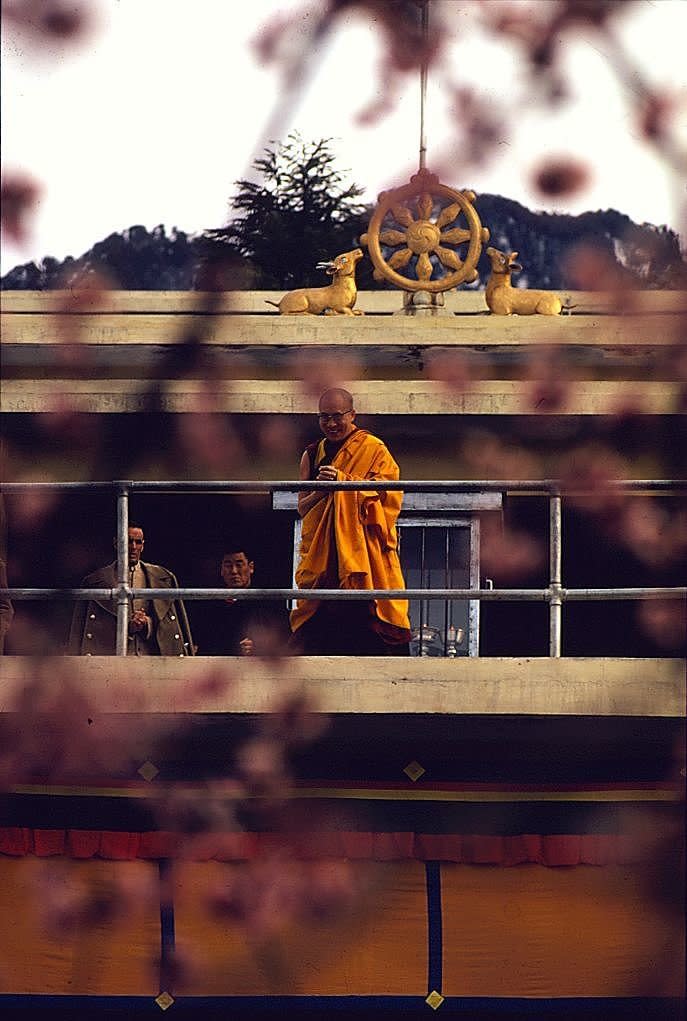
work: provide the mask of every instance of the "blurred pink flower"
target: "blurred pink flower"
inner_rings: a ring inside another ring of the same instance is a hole
[[[462,392],[469,388],[470,384],[476,379],[482,378],[482,373],[477,371],[482,365],[478,365],[476,359],[462,352],[446,351],[439,351],[435,350],[428,355],[427,362],[427,374],[429,378],[441,383],[448,389],[452,391]]]
[[[613,311],[619,314],[631,312],[638,299],[632,293],[630,276],[617,263],[610,253],[588,243],[581,243],[569,249],[562,258],[561,267],[574,290],[605,291],[613,297]]]
[[[85,0],[2,0],[2,15],[5,22],[29,37],[38,45],[46,46],[56,43],[71,43],[85,41],[97,27],[97,20],[93,4]]]
[[[258,793],[269,792],[276,788],[283,790],[287,778],[283,743],[273,737],[257,737],[248,741],[238,749],[236,759],[238,775],[243,779],[251,790]]]
[[[293,858],[288,848],[282,846],[238,869],[227,870],[226,879],[217,883],[210,893],[208,905],[212,914],[241,924],[251,940],[258,944],[284,931],[295,922],[324,922],[347,913],[358,903],[366,877],[364,868],[353,869],[348,861],[327,858],[304,861]]]
[[[80,780],[95,777],[101,780],[114,775],[131,775],[133,768],[147,758],[153,744],[170,726],[149,714],[133,727],[127,715],[105,711],[101,703],[97,708],[86,690],[70,676],[78,668],[71,665],[77,659],[67,658],[57,667],[54,659],[34,660],[34,680],[16,693],[12,710],[2,719],[3,738],[0,744],[0,787],[39,780],[47,781]],[[118,695],[110,691],[113,706],[117,704]]]
[[[541,195],[554,198],[558,198],[562,196],[573,196],[590,185],[592,176],[590,167],[576,158],[568,156],[548,157],[533,173],[532,178],[533,186]]]
[[[3,230],[9,240],[21,245],[26,242],[30,233],[30,220],[34,213],[40,198],[41,188],[29,175],[16,172],[4,175],[0,187],[0,222]]]
[[[350,862],[339,859],[326,859],[309,862],[306,892],[304,896],[302,913],[305,917],[320,921],[324,921],[340,916],[350,910],[357,902],[361,889],[360,878],[353,869]]]
[[[572,25],[579,23],[586,25],[601,27],[617,14],[629,7],[628,0],[558,0],[559,18],[562,23]]]
[[[548,70],[555,62],[566,30],[578,27],[608,30],[608,23],[613,16],[629,6],[628,0],[553,0],[545,5],[540,2],[516,5],[510,2],[496,2],[483,5],[483,22],[488,30],[509,38],[523,45],[535,70],[539,71]]]
[[[240,437],[233,427],[227,415],[221,414],[217,408],[217,396],[205,389],[198,392],[194,398],[195,408],[186,413],[176,416],[178,446],[183,462],[193,465],[195,473],[201,477],[231,478],[237,469],[245,460],[245,451]]]
[[[326,388],[345,385],[344,381],[354,380],[362,376],[362,368],[359,362],[355,357],[342,354],[332,357],[317,355],[310,351],[305,351],[294,360],[293,371],[293,377],[299,380],[302,388],[306,395],[314,400],[313,409],[313,415],[316,411],[316,401]]]
[[[526,406],[536,413],[563,413],[568,402],[572,386],[571,372],[556,349],[541,352],[528,360],[525,377],[526,381],[524,399]]]
[[[500,583],[526,577],[543,565],[546,559],[544,545],[525,532],[512,529],[495,520],[491,516],[483,515],[481,522],[480,549],[482,570],[487,574],[494,577]]]
[[[234,671],[223,664],[216,666],[211,666],[199,676],[184,684],[180,696],[181,704],[185,703],[190,706],[195,706],[200,701],[206,699],[213,700],[228,693],[235,687],[236,677]]]
[[[559,474],[562,490],[569,505],[595,515],[616,519],[625,504],[627,497],[614,483],[619,480],[632,477],[629,466],[621,456],[607,446],[591,444],[577,449],[560,459]]]
[[[687,640],[687,602],[683,599],[658,599],[639,602],[637,613],[638,623],[643,632],[649,636],[657,645],[669,653],[681,654]]]
[[[666,564],[671,557],[669,539],[669,515],[653,498],[630,497],[626,502],[618,526],[619,538],[638,558],[649,564],[657,565]]]
[[[640,131],[647,140],[657,143],[662,143],[668,140],[675,121],[679,106],[679,101],[677,97],[666,92],[648,91],[641,98],[638,115]]]
[[[239,828],[234,815],[234,800],[229,798],[224,788],[216,787],[209,781],[200,788],[186,789],[180,785],[173,785],[162,792],[156,807],[156,814],[160,828],[190,839],[200,835],[205,836],[216,833],[234,832]]]
[[[208,905],[213,914],[241,924],[250,939],[260,942],[279,933],[297,916],[304,896],[305,878],[301,865],[283,852],[277,851],[269,856],[248,862],[240,869],[228,870],[225,882],[218,884],[210,894]]]
[[[479,166],[487,162],[494,154],[497,148],[507,142],[510,135],[507,116],[495,102],[492,94],[488,92],[482,93],[470,86],[457,86],[452,89],[450,112],[453,119],[460,129],[459,137],[448,147],[454,164],[459,161],[470,167]],[[447,173],[451,173],[447,163],[447,158],[444,154],[440,159]]]
[[[59,507],[61,500],[59,490],[50,487],[42,488],[37,486],[22,491],[17,495],[11,494],[6,497],[7,507],[7,516],[12,530],[20,534],[27,533],[31,534],[43,527],[47,519]],[[24,481],[43,481],[29,475]]]
[[[44,863],[38,874],[35,892],[40,922],[48,937],[57,940],[68,938],[75,933],[110,924],[116,919],[124,918],[145,902],[154,902],[157,891],[157,883],[148,876],[139,875],[135,877],[125,870],[111,872],[106,880],[91,878],[79,868],[79,863],[61,860]]]
[[[311,697],[304,692],[295,692],[277,701],[271,712],[265,715],[261,721],[261,728],[265,736],[283,741],[286,746],[302,746],[318,739],[326,730],[329,725],[329,719],[326,715],[316,711],[316,705]]]
[[[474,430],[469,433],[461,448],[461,457],[473,477],[492,479],[526,480],[539,478],[542,474],[542,466],[540,457],[521,446],[505,443],[491,433],[480,430]]]
[[[440,7],[435,5],[428,23],[428,33],[426,39],[422,32],[420,5],[408,0],[392,3],[387,0],[349,0],[343,3],[339,0],[330,0],[331,10],[336,13],[355,9],[369,17],[371,24],[382,31],[386,46],[386,58],[389,66],[402,73],[410,72],[426,64],[430,65],[440,57],[447,34]]]
[[[67,447],[72,455],[79,458],[81,471],[88,473],[87,462],[84,455],[89,450],[95,452],[102,428],[98,421],[93,422],[94,416],[85,414],[77,409],[75,402],[63,391],[55,389],[46,400],[41,415],[37,417],[37,430],[53,442],[59,441]],[[84,368],[83,363],[79,360],[79,367]]]
[[[369,20],[371,27],[381,33],[383,54],[376,77],[379,85],[375,91],[377,95],[356,117],[360,123],[372,124],[392,108],[399,93],[399,79],[417,70],[424,64],[430,65],[439,60],[448,34],[441,7],[434,4],[426,38],[422,30],[421,6],[412,0],[329,0],[323,4],[305,4],[286,14],[280,12],[261,28],[253,43],[258,60],[275,65],[281,70],[284,82],[289,85],[305,77],[311,57],[317,45],[321,46],[335,24],[337,17],[349,17],[355,14]]]
[[[294,423],[284,416],[272,415],[259,426],[257,439],[260,452],[264,457],[278,460],[287,458],[293,460],[294,452],[298,450],[298,433]]]
[[[72,369],[77,375],[79,370],[91,372],[95,359],[96,346],[81,342],[87,322],[85,316],[107,310],[110,305],[111,293],[115,288],[115,281],[106,272],[98,270],[86,275],[81,274],[67,283],[61,282],[60,289],[55,291],[56,299],[53,321],[57,338],[62,342],[56,352],[61,366],[65,369]]]

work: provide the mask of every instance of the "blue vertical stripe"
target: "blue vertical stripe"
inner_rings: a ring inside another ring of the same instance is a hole
[[[161,859],[158,864],[159,869],[160,893],[160,991],[171,992],[170,987],[173,981],[175,940],[175,929],[174,906],[171,882],[171,862],[167,859]]]
[[[427,905],[428,949],[428,994],[434,991],[441,993],[443,978],[443,945],[441,891],[441,867],[439,861],[429,861],[425,863],[426,877]]]

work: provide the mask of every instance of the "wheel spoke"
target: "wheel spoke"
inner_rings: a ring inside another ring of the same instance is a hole
[[[457,218],[461,211],[461,206],[457,203],[453,203],[443,208],[436,220],[436,226],[440,229],[452,222]]]
[[[423,252],[418,256],[417,265],[417,276],[419,280],[429,280],[431,276],[433,267],[430,259],[427,253]]]
[[[442,231],[441,236],[441,240],[450,244],[459,244],[466,241],[469,241],[471,237],[471,233],[469,230],[460,228],[453,228],[446,231]]]
[[[430,194],[424,193],[419,198],[417,202],[417,208],[420,219],[430,220],[433,208],[433,202]]]
[[[409,248],[405,248],[392,254],[388,261],[388,264],[391,268],[396,269],[402,268],[407,265],[413,253]]]
[[[395,221],[405,227],[410,227],[415,222],[408,208],[402,205],[398,204],[392,207],[391,212]]]
[[[456,253],[441,246],[436,246],[435,253],[438,257],[444,266],[453,270],[459,270],[463,267],[463,262]]]
[[[385,245],[394,246],[405,244],[406,240],[406,236],[404,232],[389,229],[381,232],[380,235],[380,242]]]

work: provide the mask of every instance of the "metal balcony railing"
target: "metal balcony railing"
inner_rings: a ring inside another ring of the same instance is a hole
[[[0,491],[8,493],[45,488],[63,490],[111,490],[117,497],[117,586],[111,589],[61,588],[0,588],[1,594],[13,600],[92,599],[113,600],[117,608],[116,655],[126,655],[130,606],[133,598],[201,600],[226,599],[272,599],[361,600],[395,598],[440,600],[461,599],[488,601],[541,601],[549,603],[549,656],[561,657],[562,604],[567,601],[643,600],[687,597],[687,587],[585,588],[570,589],[563,587],[561,573],[562,551],[562,499],[569,495],[582,495],[586,490],[563,489],[557,480],[521,481],[369,481],[322,482],[314,481],[151,481],[116,480],[109,482],[59,482],[3,483]],[[137,589],[127,586],[129,498],[133,492],[178,493],[264,493],[310,491],[336,490],[349,491],[364,490],[439,493],[497,492],[549,496],[549,585],[544,588],[519,589],[473,588],[410,588],[399,590],[369,590],[270,588],[217,588]],[[687,482],[674,480],[615,480],[606,484],[612,490],[647,495],[676,494],[687,490]]]

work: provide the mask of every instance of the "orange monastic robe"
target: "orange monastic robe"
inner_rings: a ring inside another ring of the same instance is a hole
[[[327,567],[333,558],[331,544],[335,543],[340,589],[401,589],[405,586],[398,555],[396,521],[401,508],[403,494],[399,491],[378,492],[371,490],[328,493],[303,518],[299,565],[296,572],[296,585],[301,588],[325,587]],[[383,442],[363,429],[356,429],[351,433],[330,463],[338,470],[338,480],[399,480],[399,468]],[[407,599],[374,600],[374,610],[382,633],[393,640],[407,642],[410,636]],[[314,600],[300,600],[291,614],[291,627],[294,632],[315,613],[320,603]],[[315,462],[321,460],[322,445]]]

